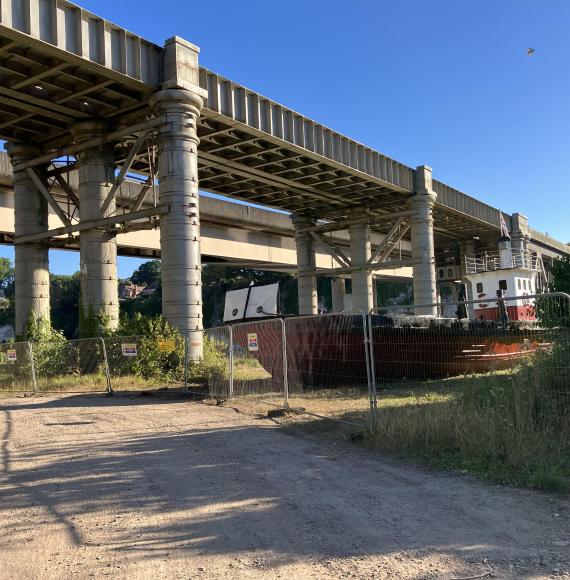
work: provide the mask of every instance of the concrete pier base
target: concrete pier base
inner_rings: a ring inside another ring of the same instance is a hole
[[[358,269],[352,272],[352,308],[353,312],[370,312],[373,308],[373,292],[372,275],[371,270],[367,267],[367,263],[371,256],[370,229],[369,225],[365,223],[357,223],[349,225],[350,241],[351,266]],[[366,214],[363,208],[362,210],[354,210],[351,214],[351,218],[356,219],[363,218]]]
[[[419,304],[429,305],[437,302],[436,274],[433,229],[433,209],[436,199],[436,195],[432,188],[432,172],[430,167],[421,166],[416,169],[415,182],[415,192],[408,202],[413,212],[411,219],[411,234],[413,266],[413,281],[414,303]],[[415,313],[419,315],[437,315],[437,307],[428,306],[417,308]]]
[[[297,258],[298,296],[299,314],[303,315],[308,314],[318,314],[318,308],[317,279],[315,272],[315,256],[314,243],[313,239],[307,231],[302,231],[303,228],[314,226],[314,221],[310,216],[300,215],[292,216],[295,231],[295,235]]]
[[[99,229],[81,231],[80,241],[81,304],[84,316],[97,318],[96,323],[112,330],[117,327],[119,318],[118,288],[117,281],[117,243],[115,237]],[[79,154],[78,169],[80,208],[80,221],[94,220],[112,215],[115,211],[115,201],[111,202],[103,216],[101,210],[114,180],[115,166],[111,147],[107,145],[90,149]],[[73,128],[73,132],[78,142],[86,141],[103,136],[106,131],[106,123],[96,120],[78,122]]]
[[[49,242],[15,244],[15,333],[18,337],[24,334],[30,315],[49,321],[50,315]],[[48,209],[46,201],[25,169],[13,173],[15,223],[15,237],[46,231],[48,227]],[[13,166],[37,158],[40,152],[34,145],[15,143],[6,146]],[[42,179],[43,167],[35,167],[36,174]]]

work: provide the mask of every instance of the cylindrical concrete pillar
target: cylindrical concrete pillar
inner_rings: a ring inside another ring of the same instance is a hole
[[[197,361],[203,357],[203,325],[198,178],[198,151],[197,122],[203,102],[202,97],[193,91],[181,89],[167,89],[157,93],[152,97],[151,104],[156,113],[165,117],[165,123],[159,127],[158,157],[159,175],[159,199],[161,204],[168,204],[169,212],[162,215],[160,225],[162,293],[163,316],[189,338],[189,355],[191,360]]]
[[[50,289],[48,256],[49,244],[47,240],[43,242],[15,244],[15,336],[23,336],[26,326],[31,314],[36,319],[50,320]],[[15,222],[15,237],[46,231],[48,227],[48,209],[46,201],[26,171],[15,171],[13,178]],[[37,158],[40,151],[33,145],[16,143],[6,146],[13,166]],[[40,178],[44,167],[34,167]]]
[[[340,313],[344,311],[344,297],[346,293],[345,280],[344,278],[332,278],[331,281],[332,310],[334,312]]]
[[[413,265],[413,287],[415,304],[436,304],[437,298],[434,239],[433,232],[433,209],[436,199],[436,195],[432,188],[431,168],[424,166],[416,168],[416,176],[415,193],[409,201],[413,214],[411,218],[411,237]],[[416,309],[416,314],[437,316],[437,307],[429,306]]]
[[[115,237],[100,229],[91,229],[80,232],[81,305],[84,317],[96,317],[90,324],[96,325],[99,332],[117,327],[119,318],[118,286],[117,277],[117,243]],[[80,207],[80,221],[95,220],[112,215],[115,211],[115,201],[111,202],[102,216],[101,209],[113,183],[115,167],[111,145],[104,145],[81,152],[78,159],[78,172]],[[72,129],[78,143],[103,136],[106,131],[106,124],[98,119],[78,122]]]
[[[298,297],[299,314],[318,314],[318,303],[317,284],[315,260],[314,241],[310,234],[306,231],[300,231],[304,228],[314,226],[314,219],[309,216],[303,215],[294,215],[292,217],[295,230],[295,234],[297,261]]]
[[[372,274],[367,264],[371,256],[370,228],[368,223],[354,223],[349,226],[350,242],[351,267],[357,269],[352,271],[352,308],[353,312],[370,312],[373,308]],[[358,210],[351,211],[351,218],[357,220],[366,218],[366,213],[364,209]]]

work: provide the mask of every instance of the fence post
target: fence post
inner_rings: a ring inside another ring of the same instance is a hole
[[[365,353],[365,358],[367,374],[368,389],[370,410],[370,416],[371,430],[374,431],[376,426],[376,408],[375,385],[374,357],[371,342],[371,335],[372,337],[370,314],[362,312],[363,337]]]
[[[284,319],[280,318],[282,330],[282,359],[283,365],[284,399],[284,407],[289,409],[289,396],[288,373],[287,350],[286,328]]]
[[[105,366],[105,370],[107,386],[107,396],[112,396],[114,391],[113,391],[109,366],[107,354],[106,345],[103,337],[99,337],[99,340],[101,340],[104,359]]]
[[[28,341],[28,345],[30,360],[32,381],[33,391],[35,394],[37,391],[37,383],[36,378],[35,365],[33,349],[32,343]]]
[[[228,394],[230,399],[232,399],[234,395],[234,367],[233,344],[233,328],[230,324],[229,329],[229,392]]]
[[[377,420],[377,396],[376,385],[375,362],[375,356],[373,334],[373,328],[371,316],[371,312],[367,314],[368,333],[369,355],[370,359],[371,379],[371,394],[372,430],[375,431]]]

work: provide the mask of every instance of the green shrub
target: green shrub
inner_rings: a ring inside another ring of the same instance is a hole
[[[49,321],[42,317],[35,317],[32,312],[28,319],[24,333],[23,340],[31,342],[34,356],[35,371],[38,376],[53,376],[66,373],[68,365],[66,358],[67,342],[63,334],[52,327]]]
[[[162,316],[150,317],[137,313],[134,317],[122,319],[115,337],[106,340],[109,364],[112,374],[124,376],[132,374],[148,381],[163,383],[184,382],[185,347],[184,338],[178,330],[167,322]],[[204,338],[204,358],[198,362],[189,362],[188,379],[192,381],[203,380],[226,373],[227,361],[222,346],[211,340]],[[127,357],[122,355],[121,344],[135,342],[137,346],[137,356]],[[175,347],[172,352],[163,352],[160,347],[163,341],[174,341]]]

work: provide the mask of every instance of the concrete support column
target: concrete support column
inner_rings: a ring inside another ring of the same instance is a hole
[[[436,199],[436,194],[432,188],[432,169],[426,166],[421,166],[416,169],[415,176],[415,191],[409,202],[413,213],[411,220],[411,235],[413,266],[413,287],[415,304],[431,304],[437,301],[435,258],[433,230],[433,209]],[[416,314],[437,316],[437,307],[416,308]]]
[[[203,357],[203,318],[198,177],[198,149],[197,122],[203,103],[202,95],[197,91],[181,89],[167,89],[153,95],[151,105],[157,114],[165,117],[165,123],[159,127],[158,158],[159,184],[159,204],[168,204],[169,212],[161,216],[160,226],[162,293],[162,308],[164,317],[189,338],[189,358],[195,362]]]
[[[307,231],[302,231],[302,229],[314,226],[314,219],[309,216],[303,215],[294,215],[292,218],[295,229],[295,235],[297,259],[298,295],[299,314],[318,314],[318,308],[317,279],[316,274],[314,242],[313,239]]]
[[[352,272],[352,306],[353,312],[370,312],[373,307],[372,275],[367,263],[371,256],[370,231],[369,223],[356,223],[349,226],[350,240],[351,266],[358,269]],[[364,208],[351,211],[351,219],[355,219],[365,218],[367,214]]]
[[[114,330],[117,326],[119,318],[118,286],[117,277],[117,244],[115,236],[99,229],[81,231],[80,239],[81,306],[84,316],[98,318],[99,331],[106,329]],[[112,215],[115,211],[115,201],[111,202],[103,216],[101,210],[114,180],[115,165],[111,145],[103,145],[80,153],[78,161],[78,174],[81,221],[94,220]],[[87,120],[75,124],[72,129],[78,143],[104,136],[107,129],[105,122],[98,120]]]
[[[332,309],[333,312],[339,313],[344,311],[344,297],[346,293],[345,280],[344,278],[332,278],[331,281]]]
[[[31,314],[35,317],[50,321],[50,290],[48,252],[50,245],[46,242],[15,244],[15,336],[22,336],[26,329],[26,325]],[[26,171],[13,172],[15,223],[15,237],[46,231],[48,227],[48,209],[46,201]],[[13,166],[39,157],[39,151],[35,146],[17,143],[8,145],[7,149]],[[35,171],[41,177],[44,167],[36,167]]]

